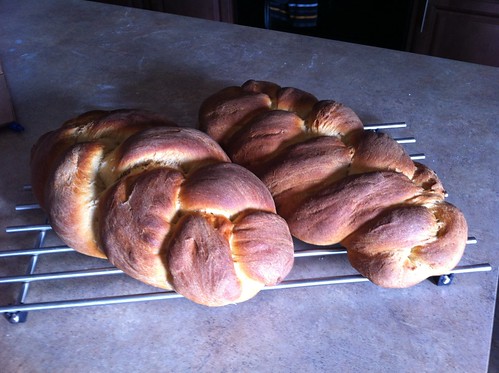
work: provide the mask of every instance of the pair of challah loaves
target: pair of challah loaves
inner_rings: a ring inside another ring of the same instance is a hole
[[[457,265],[463,253],[467,237],[467,225],[462,213],[454,206],[444,201],[445,191],[435,172],[419,163],[415,163],[400,145],[387,134],[364,130],[362,122],[350,108],[331,100],[319,100],[311,94],[296,88],[284,88],[272,82],[249,80],[241,86],[227,87],[207,98],[199,110],[199,127],[219,143],[233,161],[254,172],[268,187],[275,201],[278,213],[287,221],[292,235],[303,241],[318,245],[329,245],[339,243],[346,247],[349,260],[354,268],[373,282],[384,287],[406,287],[414,285],[431,276],[447,273]]]
[[[192,301],[209,306],[217,306],[244,301],[252,297],[266,285],[275,285],[287,275],[293,265],[293,243],[287,224],[275,211],[275,205],[269,191],[257,177],[244,168],[231,162],[219,145],[200,130],[179,127],[153,113],[133,110],[91,111],[68,121],[59,128],[42,136],[32,149],[31,162],[33,193],[46,211],[54,230],[69,246],[84,254],[104,258],[129,275],[150,285],[176,291]]]

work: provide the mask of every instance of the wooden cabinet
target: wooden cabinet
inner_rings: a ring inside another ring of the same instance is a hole
[[[408,45],[408,50],[418,53],[482,64],[494,66],[499,66],[499,1],[469,0],[423,0],[416,3],[411,33]]]
[[[405,50],[406,46],[411,18],[415,0],[385,0],[381,1],[365,0],[319,0],[319,36],[337,40],[392,49]]]

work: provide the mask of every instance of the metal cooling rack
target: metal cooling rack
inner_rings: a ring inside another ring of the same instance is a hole
[[[73,249],[65,245],[51,246],[45,246],[46,234],[53,229],[46,221],[45,223],[19,226],[11,226],[6,228],[7,233],[18,233],[37,232],[35,243],[32,248],[0,251],[0,258],[9,258],[30,257],[25,273],[21,275],[9,276],[0,276],[0,284],[22,284],[17,296],[10,305],[0,305],[0,311],[8,321],[15,324],[25,322],[29,311],[60,309],[80,307],[109,305],[179,298],[183,296],[173,291],[163,291],[125,295],[98,297],[91,297],[80,299],[27,303],[31,283],[58,280],[118,275],[123,275],[123,271],[111,266],[103,268],[41,273],[35,273],[39,257],[46,255],[71,252],[76,253]],[[262,290],[270,290],[366,282],[370,280],[359,274],[302,279],[298,280],[287,280],[275,286],[267,286]],[[451,285],[455,274],[460,274],[491,271],[492,267],[487,263],[474,265],[458,266],[449,273],[432,278],[437,285]],[[337,244],[327,248],[313,248],[296,251],[295,258],[314,257],[322,257],[332,255],[346,255],[346,250]],[[366,130],[380,130],[402,128],[406,127],[405,122],[396,122],[392,123],[374,124],[364,126]],[[16,211],[36,210],[40,208],[38,204],[20,204],[16,206]],[[400,144],[416,143],[414,137],[394,138]],[[411,154],[411,159],[416,160],[426,159],[424,153]],[[473,237],[468,237],[467,244],[476,244],[477,240]],[[28,186],[24,186],[26,192],[32,189]]]

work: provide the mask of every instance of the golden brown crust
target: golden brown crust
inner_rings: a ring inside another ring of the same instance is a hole
[[[260,180],[253,174],[244,168],[236,164],[230,163],[218,163],[201,168],[190,174],[183,187],[179,199],[182,207],[188,210],[199,211],[225,216],[228,218],[234,218],[238,213],[248,210],[253,210],[271,212],[275,212],[275,206],[271,195],[268,190]]]
[[[272,82],[267,81],[247,80],[241,87],[244,91],[258,93],[262,93],[270,97],[273,102],[276,100],[278,93],[282,88],[277,84]]]
[[[428,209],[422,206],[401,207],[390,211],[351,236],[346,238],[342,243],[348,248],[349,259],[353,266],[362,274],[378,285],[385,287],[400,288],[412,286],[431,276],[449,273],[458,263],[463,253],[467,236],[467,226],[461,212],[453,206],[445,202],[439,204],[433,209]]]
[[[93,111],[66,122],[61,128],[42,137],[32,149],[32,171],[35,194],[48,214],[55,232],[75,250],[88,255],[105,258],[129,275],[150,285],[166,289],[173,289],[191,300],[210,306],[217,306],[246,300],[252,297],[266,285],[273,285],[286,276],[293,261],[293,244],[287,225],[276,213],[273,199],[265,185],[247,169],[232,163],[220,146],[207,135],[197,130],[173,126],[155,114],[139,111],[120,110],[111,112]],[[266,234],[259,235],[261,225],[265,224]]]
[[[153,163],[167,167],[182,169],[187,172],[192,168],[215,162],[230,162],[230,160],[218,144],[214,142],[208,137],[196,130],[188,128],[168,127],[154,128],[142,131],[136,135],[128,138],[116,151],[118,160],[116,167],[116,171],[118,175],[129,169]]]
[[[100,247],[94,228],[96,209],[100,191],[94,181],[97,176],[98,165],[103,156],[104,150],[100,144],[92,143],[81,143],[68,150],[55,170],[48,178],[47,188],[45,193],[50,223],[59,236],[70,246],[87,255],[104,258],[105,256]]]
[[[432,192],[439,195],[443,201],[446,192],[440,180],[435,172],[424,165],[418,162],[414,162],[416,168],[412,180],[415,184],[423,188],[424,190]]]
[[[277,93],[276,100],[276,109],[280,110],[284,110],[296,113],[296,114],[304,119],[313,108],[318,101],[316,97],[309,93],[295,88],[289,87],[280,89]]]
[[[246,91],[239,87],[229,87],[210,97],[201,107],[200,112],[200,127],[205,131],[214,139],[220,143],[227,135],[229,131],[233,131],[240,127],[244,123],[246,119],[269,108],[272,102],[267,95],[259,93],[250,92]],[[237,128],[233,127],[237,124]]]
[[[365,131],[362,122],[350,108],[331,100],[319,100],[311,94],[296,88],[283,88],[272,82],[250,80],[241,86],[243,92],[266,96],[270,104],[259,106],[251,101],[252,95],[246,95],[242,108],[245,113],[243,121],[235,116],[218,124],[216,119],[211,122],[205,116],[210,112],[210,120],[217,117],[217,112],[225,105],[224,100],[230,103],[232,111],[237,111],[237,100],[241,93],[235,87],[213,96],[205,101],[200,112],[201,128],[211,134],[211,127],[224,126],[224,130],[214,137],[226,150],[231,160],[247,167],[257,174],[269,189],[275,201],[278,213],[288,222],[292,235],[304,241],[318,245],[329,245],[341,242],[345,245],[352,265],[375,283],[388,287],[403,287],[412,285],[431,275],[438,274],[457,264],[465,245],[466,222],[459,211],[444,202],[445,191],[435,172],[422,164],[413,162],[402,146],[389,136],[379,132]],[[246,110],[253,105],[260,108],[256,111]]]
[[[418,192],[419,188],[403,175],[393,172],[374,172],[349,176],[327,187],[305,199],[296,210],[289,215],[284,217],[287,221],[293,234],[305,242],[322,245],[339,242],[388,208],[401,204]]]
[[[366,131],[364,135],[358,139],[354,146],[355,150],[351,165],[350,174],[362,173],[383,170],[395,171],[403,174],[410,178],[412,178],[416,169],[414,163],[406,152],[403,147],[386,134],[369,131]]]
[[[278,213],[286,218],[308,195],[315,193],[317,188],[323,187],[345,177],[353,154],[352,150],[335,137],[313,137],[307,141],[299,143],[289,147],[266,165],[265,171],[258,174],[269,189],[275,201]]]
[[[182,173],[172,169],[158,168],[120,179],[101,199],[100,220],[99,232],[103,247],[112,264],[131,276],[151,285],[162,288],[172,289],[167,279],[166,260],[167,247],[165,243],[171,228],[171,223],[177,213],[177,200],[181,185],[185,179]]]
[[[67,121],[58,129],[42,135],[32,148],[30,165],[32,186],[33,192],[42,207],[45,208],[45,193],[49,176],[61,161],[60,157],[75,144],[85,142],[93,142],[101,144],[107,152],[129,136],[146,128],[161,126],[175,126],[175,124],[162,118],[156,114],[144,111],[124,109],[109,111],[96,110],[88,112]]]
[[[340,103],[330,100],[323,100],[316,103],[306,117],[307,128],[314,134],[328,136],[334,136],[340,138],[344,143],[349,145],[356,134],[363,132],[363,124],[356,114],[349,108]]]
[[[231,250],[226,236],[231,224],[229,220],[222,217],[216,218],[210,215],[190,214],[183,217],[178,223],[178,227],[168,255],[169,266],[173,284],[177,291],[195,302],[212,306],[218,306],[230,303],[235,303],[241,295],[242,287],[236,272],[231,255]]]
[[[258,281],[263,282],[269,285],[275,285],[281,282],[291,269],[293,265],[293,261],[287,253],[286,248],[292,240],[292,238],[286,223],[280,216],[267,212],[257,211],[239,216],[235,223],[237,223],[233,231],[233,256],[235,261],[240,264],[242,270],[250,277]]]
[[[442,202],[434,205],[430,210],[434,215],[440,226],[436,240],[427,245],[415,248],[413,252],[439,272],[436,274],[445,274],[451,271],[458,263],[464,251],[468,234],[468,227],[464,215],[458,208],[451,204],[446,202]]]
[[[33,148],[32,146],[30,167],[32,184],[32,191],[42,208],[46,208],[46,186],[49,176],[53,171],[53,169],[58,162],[60,158],[74,142],[71,137],[74,132],[73,128],[68,130],[52,131],[46,133],[40,137]]]
[[[287,111],[277,110],[274,110],[265,112],[260,115],[255,116],[251,122],[241,128],[233,137],[234,141],[227,145],[228,152],[232,155],[233,161],[249,169],[254,172],[261,168],[261,164],[268,160],[270,154],[275,154],[282,147],[296,140],[296,138],[303,135],[303,120],[295,114]]]

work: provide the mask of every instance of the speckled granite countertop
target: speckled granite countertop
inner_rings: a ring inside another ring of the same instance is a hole
[[[14,325],[0,319],[0,371],[5,372],[195,371],[218,372],[287,372],[291,371],[402,372],[440,371],[479,372],[487,371],[498,271],[498,206],[499,69],[387,50],[88,2],[84,1],[0,1],[0,53],[18,118],[26,131],[19,133],[0,128],[0,217],[2,227],[43,222],[40,211],[15,212],[14,204],[34,201],[22,188],[29,180],[29,148],[40,135],[83,111],[99,108],[108,109],[135,107],[158,111],[181,125],[196,126],[197,109],[204,98],[222,87],[252,79],[262,79],[307,90],[321,99],[335,99],[353,108],[365,123],[405,121],[409,127],[389,132],[395,136],[414,136],[418,142],[406,145],[410,153],[425,153],[425,163],[438,172],[449,193],[448,200],[463,209],[478,244],[468,246],[461,265],[490,263],[493,271],[458,275],[451,286],[437,287],[428,280],[410,289],[388,290],[364,283],[266,291],[244,304],[210,309],[179,299],[108,306],[30,312],[26,322]],[[155,291],[122,275],[32,284],[28,298],[31,303],[66,298]],[[298,259],[291,278],[354,274],[346,259],[338,256]],[[103,267],[106,263],[70,252],[40,257],[37,272]],[[1,228],[1,251],[33,246],[34,233],[8,234]],[[0,258],[0,276],[23,273],[27,259]],[[0,285],[1,305],[11,302],[19,286]],[[49,235],[47,244],[57,241]]]

